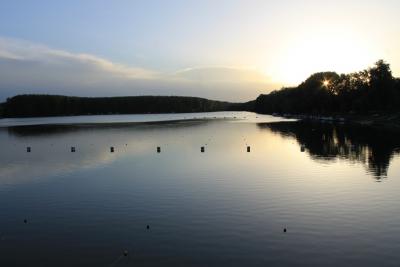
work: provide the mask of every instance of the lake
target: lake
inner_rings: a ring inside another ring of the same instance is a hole
[[[0,266],[398,266],[400,261],[400,141],[398,134],[355,125],[294,121],[276,117],[245,112],[220,112],[192,114],[88,116],[54,118],[0,119]]]

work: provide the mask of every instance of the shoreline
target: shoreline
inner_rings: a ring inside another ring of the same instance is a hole
[[[368,115],[338,115],[326,116],[316,115],[294,114],[275,114],[274,112],[273,116],[281,116],[287,118],[291,118],[301,120],[317,121],[322,122],[341,123],[345,123],[356,124],[375,128],[384,130],[399,131],[400,133],[400,113],[386,114],[381,114],[377,113]]]

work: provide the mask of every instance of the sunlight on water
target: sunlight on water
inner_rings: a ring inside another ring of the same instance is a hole
[[[400,144],[396,135],[356,126],[312,123],[290,121],[248,113],[235,113],[214,116],[206,114],[209,119],[178,121],[176,115],[164,115],[163,123],[109,124],[96,125],[77,117],[77,124],[7,127],[0,128],[0,202],[2,206],[0,217],[0,265],[77,266],[156,266],[160,265],[187,266],[396,266],[400,260],[400,247],[397,240],[400,235],[400,194],[400,161],[398,155]],[[115,121],[126,122],[126,116]],[[124,250],[130,251],[127,257],[122,254]],[[20,125],[17,119],[11,125]],[[204,113],[193,116],[204,117]],[[25,152],[29,145],[31,152]]]

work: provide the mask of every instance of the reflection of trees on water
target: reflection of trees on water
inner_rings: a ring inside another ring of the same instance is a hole
[[[400,145],[400,141],[395,133],[367,127],[354,125],[325,123],[301,121],[299,122],[285,122],[258,124],[261,129],[268,129],[283,136],[294,137],[301,146],[302,144],[313,159],[332,160],[336,158],[340,158],[365,164],[370,172],[378,179],[387,176],[387,172],[391,159],[395,153],[399,151]]]
[[[191,120],[182,120],[151,122],[138,122],[116,123],[110,123],[66,124],[33,125],[23,126],[14,126],[5,128],[10,135],[23,138],[25,137],[42,136],[65,135],[81,132],[89,132],[105,130],[122,130],[147,131],[150,129],[163,129],[197,127],[214,122],[215,121],[204,119],[193,119]]]

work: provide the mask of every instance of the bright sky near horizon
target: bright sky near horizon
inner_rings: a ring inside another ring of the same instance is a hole
[[[113,95],[187,95],[234,101],[253,100],[258,94],[300,83],[312,73],[322,71],[350,72],[365,69],[379,59],[383,59],[390,63],[395,76],[400,76],[400,1],[394,0],[335,1],[309,0],[298,1],[290,0],[273,1],[261,0],[171,0],[167,1],[145,0],[139,1],[71,0],[67,1],[49,0],[2,0],[0,6],[0,99],[22,93],[47,93],[90,96]]]

